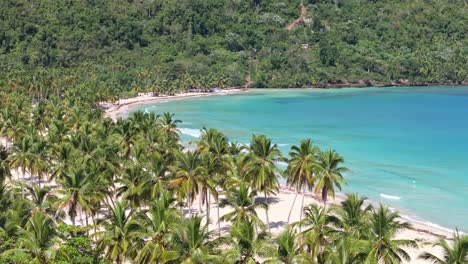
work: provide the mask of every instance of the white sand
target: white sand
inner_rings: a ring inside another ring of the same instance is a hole
[[[104,108],[106,112],[105,116],[111,118],[115,120],[119,117],[123,117],[133,108],[142,105],[149,104],[153,104],[170,101],[184,99],[189,98],[193,98],[207,96],[211,96],[222,95],[235,94],[239,93],[248,92],[248,89],[237,89],[227,89],[216,92],[181,93],[175,95],[169,96],[168,95],[152,96],[151,94],[147,94],[125,99],[121,99],[114,103],[106,102],[101,102],[99,105]]]

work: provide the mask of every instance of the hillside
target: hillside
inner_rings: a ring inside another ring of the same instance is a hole
[[[355,82],[361,80],[375,80],[388,85],[393,80],[406,79],[412,82],[450,83],[467,80],[468,37],[468,8],[465,0],[420,1],[308,0],[304,2],[307,16],[290,31],[285,28],[301,14],[300,0],[287,1],[275,0],[268,1],[210,0],[176,1],[160,0],[116,1],[79,0],[36,1],[28,0],[5,0],[0,2],[0,53],[1,83],[19,86],[42,83],[44,87],[57,86],[64,90],[79,86],[90,88],[91,94],[106,97],[117,92],[175,90],[189,87],[232,86],[243,85],[249,72],[253,87],[298,87],[340,82]]]

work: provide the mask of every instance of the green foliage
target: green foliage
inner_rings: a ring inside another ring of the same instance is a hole
[[[396,2],[391,0],[377,1],[364,0],[342,1],[304,1],[307,12],[303,23],[288,31],[284,27],[299,16],[299,0],[245,1],[216,0],[202,1],[155,1],[151,0],[133,1],[120,0],[116,1],[46,1],[6,0],[0,2],[0,16],[3,22],[0,26],[0,84],[12,87],[23,87],[33,94],[46,91],[48,95],[82,94],[92,100],[100,100],[132,95],[142,91],[172,93],[193,87],[206,88],[244,85],[248,74],[256,87],[298,87],[338,81],[376,80],[388,84],[393,80],[408,79],[414,82],[434,82],[463,81],[467,79],[467,26],[464,22],[468,20],[466,1],[458,0]],[[309,44],[305,50],[300,44]]]

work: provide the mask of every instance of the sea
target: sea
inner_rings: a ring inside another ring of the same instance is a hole
[[[232,142],[248,144],[253,133],[268,135],[277,145],[286,158],[292,145],[298,145],[300,140],[309,138],[322,149],[334,149],[345,158],[345,164],[351,171],[345,174],[348,185],[343,188],[342,193],[356,192],[376,203],[384,204],[400,212],[404,217],[436,227],[452,230],[456,228],[464,232],[468,231],[468,87],[390,87],[382,88],[308,89],[253,89],[246,93],[230,95],[201,97],[143,106],[133,110],[159,113],[170,112],[183,122],[179,126],[184,142],[199,138],[201,128],[216,128],[224,132]]]

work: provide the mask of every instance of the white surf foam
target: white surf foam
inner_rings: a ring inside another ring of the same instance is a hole
[[[383,199],[395,200],[399,200],[402,198],[398,196],[389,195],[381,193],[380,192],[380,197],[385,198]]]
[[[201,131],[199,129],[183,128],[179,128],[180,132],[183,134],[188,135],[193,137],[198,138],[201,136]]]

